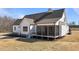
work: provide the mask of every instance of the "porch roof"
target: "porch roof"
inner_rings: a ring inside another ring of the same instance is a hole
[[[38,22],[35,23],[38,24],[53,24],[53,26],[56,22],[56,21],[60,19],[61,18],[54,18],[52,19],[44,19]],[[53,21],[52,22],[52,20],[53,20]]]

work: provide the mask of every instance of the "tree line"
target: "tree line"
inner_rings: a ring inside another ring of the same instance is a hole
[[[16,20],[11,17],[5,16],[1,17],[0,15],[0,32],[11,32],[12,30],[13,23],[16,22],[14,21]]]

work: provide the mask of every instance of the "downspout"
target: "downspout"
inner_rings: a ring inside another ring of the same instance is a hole
[[[19,34],[21,38],[21,26],[19,24],[19,29],[20,33]]]
[[[35,24],[35,35],[37,35],[37,24]]]
[[[62,36],[62,32],[61,29],[62,31],[61,27],[62,29],[61,25],[61,21],[59,21],[59,36],[60,38]]]
[[[29,24],[29,31],[28,38],[30,38],[31,37],[30,26]],[[27,37],[27,36],[26,35],[26,37]]]
[[[55,27],[54,31],[55,29],[54,35],[54,39],[56,39],[56,30],[55,21],[54,24]]]

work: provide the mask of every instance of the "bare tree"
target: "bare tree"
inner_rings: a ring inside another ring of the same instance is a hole
[[[73,22],[69,23],[69,25],[76,25],[75,21],[71,21]]]
[[[11,17],[3,16],[5,17],[0,17],[0,32],[10,32],[12,30],[12,26],[15,20]]]

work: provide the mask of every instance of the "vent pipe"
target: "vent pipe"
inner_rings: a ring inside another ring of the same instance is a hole
[[[52,12],[53,10],[50,8],[48,8],[48,12]]]

